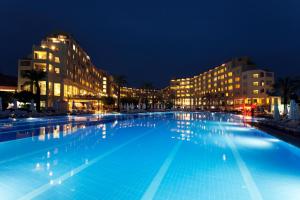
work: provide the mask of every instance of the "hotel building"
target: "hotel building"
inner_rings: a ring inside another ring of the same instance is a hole
[[[121,87],[120,94],[121,99],[124,98],[132,98],[137,100],[138,101],[142,101],[142,102],[146,99],[147,99],[149,104],[156,103],[160,103],[161,100],[162,102],[162,94],[160,90],[152,89],[130,88],[132,87]]]
[[[32,48],[32,53],[30,57],[19,60],[18,67],[18,91],[27,90],[35,93],[36,88],[31,85],[26,84],[28,80],[27,80],[22,77],[22,73],[27,70],[44,70],[47,74],[45,79],[39,82],[41,89],[41,107],[53,107],[54,102],[64,102],[66,109],[70,110],[75,104],[76,108],[85,108],[89,107],[91,109],[97,107],[99,108],[99,99],[103,96],[111,96],[116,97],[115,92],[115,88],[112,76],[100,69],[94,66],[89,56],[69,34],[61,33],[49,35],[41,41],[41,45],[34,45]]]
[[[237,110],[250,109],[254,107],[258,109],[258,108],[270,110],[272,105],[274,104],[274,97],[269,96],[268,93],[274,83],[274,73],[266,70],[261,69],[254,65],[248,57],[242,57],[233,59],[225,63],[215,67],[193,77],[176,79],[171,80],[170,85],[175,94],[175,106],[182,108],[204,109],[217,108],[225,110]]]

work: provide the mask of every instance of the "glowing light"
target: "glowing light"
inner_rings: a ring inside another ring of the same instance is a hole
[[[244,131],[242,132],[246,131],[248,131],[252,130],[246,127],[226,127],[226,130],[229,131],[242,131],[240,132]]]
[[[222,157],[223,161],[226,161],[227,159],[226,154],[223,154]]]
[[[268,140],[264,140],[263,138],[257,138],[259,139],[248,137],[235,137],[233,141],[239,145],[248,147],[257,148],[271,148],[272,144],[273,143]]]
[[[37,171],[40,167],[40,164],[38,162],[36,165],[36,166]]]

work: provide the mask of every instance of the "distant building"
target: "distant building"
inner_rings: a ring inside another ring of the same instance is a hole
[[[27,90],[35,93],[36,88],[34,86],[26,84],[27,80],[22,77],[22,73],[27,70],[42,70],[47,72],[47,77],[39,83],[41,87],[41,106],[46,108],[53,107],[54,102],[68,102],[68,109],[70,110],[75,102],[76,108],[86,108],[87,106],[95,108],[99,107],[99,99],[103,96],[111,96],[116,97],[115,93],[115,89],[112,76],[106,72],[96,67],[92,62],[89,56],[69,34],[63,33],[58,33],[49,35],[41,41],[40,45],[34,45],[32,48],[32,53],[29,58],[21,59],[19,60],[18,73],[18,90]]]
[[[0,91],[5,92],[13,92],[17,91],[17,77],[1,74],[0,75]]]
[[[274,97],[269,96],[268,93],[274,83],[274,73],[260,68],[253,64],[248,57],[242,57],[240,58],[236,58],[193,77],[174,79],[170,82],[171,89],[175,94],[175,106],[182,108],[192,108],[196,109],[219,108],[229,110],[237,110],[256,108],[261,108],[270,110],[271,106],[274,102]]]
[[[139,88],[125,87],[121,87],[121,91],[120,95],[121,99],[124,98],[133,98],[137,100],[142,102],[147,99],[149,104],[156,103],[158,103],[162,101],[161,97],[162,99],[161,91],[156,89],[145,89]]]

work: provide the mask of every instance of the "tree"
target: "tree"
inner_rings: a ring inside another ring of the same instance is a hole
[[[36,109],[39,113],[40,111],[40,88],[39,81],[43,80],[46,76],[47,75],[46,72],[39,70],[28,70],[21,73],[23,74],[21,74],[23,78],[27,78],[28,80],[29,81],[25,82],[25,85],[28,84],[32,85],[30,86],[35,86],[36,90],[36,94],[35,98],[36,104]]]
[[[211,105],[212,98],[212,94],[210,93],[206,93],[204,96],[205,101],[206,103],[206,107],[210,109]]]
[[[104,96],[100,98],[102,99],[101,100],[104,105],[108,107],[112,106],[113,104],[114,106],[115,100],[113,97],[108,97]]]
[[[166,106],[169,110],[170,109],[174,107],[173,106],[175,105],[175,102],[176,96],[174,91],[172,91],[167,95]]]
[[[213,95],[213,100],[214,104],[212,105],[216,105],[220,110],[222,108],[226,110],[226,96],[224,92],[220,92],[222,93],[217,93]]]
[[[120,102],[124,104],[133,104],[131,103],[135,104],[138,104],[138,99],[133,97],[124,97],[120,99]]]
[[[149,103],[148,95],[149,91],[154,90],[154,87],[152,83],[150,82],[144,82],[146,83],[142,84],[141,88],[145,90],[145,93],[143,94],[142,95],[145,100],[146,106],[147,108],[148,106],[148,101]],[[152,104],[154,104],[154,92],[151,92]]]
[[[120,99],[121,91],[121,87],[125,86],[127,84],[126,77],[122,75],[115,75],[113,78],[115,83],[117,84],[117,110],[120,111]]]
[[[300,79],[295,77],[286,77],[284,78],[279,78],[275,83],[273,86],[273,90],[268,94],[275,95],[280,95],[283,101],[284,107],[284,114],[287,114],[287,107],[288,103],[292,96],[296,96],[295,95],[299,89],[300,85]]]
[[[13,95],[15,95],[11,92],[8,92],[0,91],[0,96],[2,99],[2,108],[5,109],[8,107],[9,102],[12,102],[13,100]]]
[[[14,94],[14,98],[20,102],[27,103],[32,101],[30,100],[34,100],[35,98],[34,94],[32,92],[28,91],[24,91],[26,90],[19,92]]]

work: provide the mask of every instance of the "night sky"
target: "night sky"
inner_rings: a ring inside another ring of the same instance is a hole
[[[110,0],[100,1],[63,1],[55,0],[48,1],[0,0],[0,36],[1,40],[0,57],[0,72],[16,75],[17,71],[17,60],[29,54],[33,44],[39,44],[41,39],[46,35],[54,31],[64,31],[72,34],[91,57],[94,64],[98,67],[106,70],[113,74],[119,74],[126,75],[130,85],[138,86],[145,82],[151,82],[157,87],[165,87],[172,77],[184,77],[198,74],[206,69],[219,64],[233,57],[246,55],[251,57],[258,65],[275,71],[277,76],[300,75],[300,0],[240,0],[174,1],[141,1]]]

